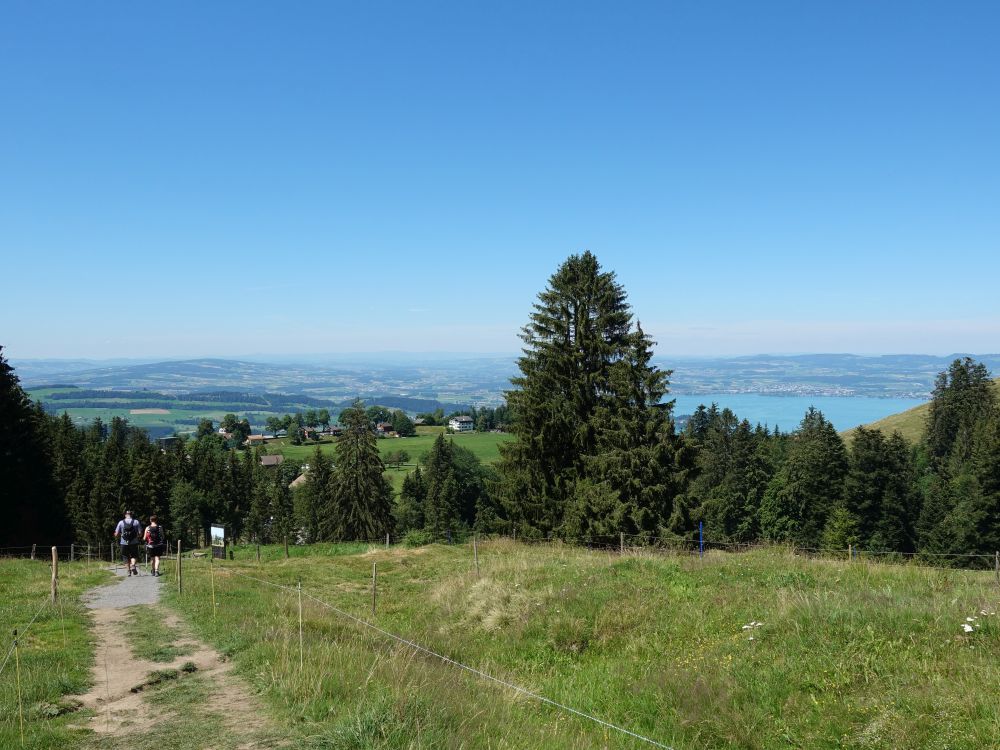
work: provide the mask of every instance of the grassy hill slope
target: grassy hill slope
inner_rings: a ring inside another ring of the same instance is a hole
[[[314,738],[317,747],[382,748],[636,748],[648,746],[588,721],[538,703],[391,640],[307,598],[304,615],[304,668],[299,669],[296,582],[309,595],[471,666],[676,748],[897,747],[992,747],[1000,711],[994,697],[1000,686],[1000,622],[995,614],[998,597],[991,572],[966,572],[804,559],[775,549],[738,555],[712,552],[706,558],[604,553],[555,545],[522,545],[499,540],[479,545],[480,577],[475,576],[471,547],[296,549],[302,556],[284,560],[226,562],[215,567],[216,617],[212,617],[211,581],[207,561],[192,561],[184,575],[184,595],[169,598],[260,693],[278,722]],[[379,573],[377,615],[371,616],[370,575],[374,561]],[[291,592],[259,584],[240,573],[292,587]]]
[[[918,442],[923,436],[930,408],[930,401],[908,410],[889,416],[864,426],[864,427],[881,430],[887,436],[897,431],[906,439],[911,442]],[[849,442],[853,439],[854,429],[842,433],[843,438]],[[993,380],[994,389],[1000,398],[1000,378]]]

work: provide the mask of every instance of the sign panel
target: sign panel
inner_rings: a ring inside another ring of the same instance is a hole
[[[225,530],[224,526],[212,524],[211,529],[211,540],[212,554],[213,558],[225,559]]]

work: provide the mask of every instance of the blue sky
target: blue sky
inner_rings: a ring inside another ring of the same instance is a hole
[[[508,352],[547,278],[567,255],[590,248],[620,278],[639,317],[667,355],[829,351],[858,353],[996,351],[1000,346],[1000,62],[995,43],[1000,3],[722,2],[576,3],[7,3],[0,26],[0,242],[4,283],[0,303],[0,341],[9,357],[183,356],[395,350]]]

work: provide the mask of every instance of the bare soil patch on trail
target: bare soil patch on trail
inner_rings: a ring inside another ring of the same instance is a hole
[[[95,733],[95,747],[117,747],[117,740],[124,746],[138,748],[144,746],[134,741],[152,726],[208,725],[225,732],[226,740],[220,747],[254,748],[282,746],[259,701],[232,671],[232,665],[215,650],[193,636],[184,620],[157,604],[160,580],[143,577],[120,578],[117,586],[96,588],[89,601],[94,623],[95,662],[92,668],[92,688],[80,698],[83,706],[93,712],[85,726]],[[168,662],[146,658],[137,639],[130,640],[126,633],[129,618],[140,608],[151,608],[152,617],[170,632],[170,641],[180,654]],[[180,750],[203,746],[183,739],[184,731],[154,746]]]

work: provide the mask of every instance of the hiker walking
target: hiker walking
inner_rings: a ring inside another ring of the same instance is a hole
[[[134,518],[131,510],[126,510],[124,519],[118,522],[114,534],[115,538],[119,540],[121,550],[122,560],[127,566],[129,576],[138,575],[137,563],[138,553],[138,546],[141,533],[141,524]]]
[[[163,527],[158,524],[158,520],[156,515],[151,515],[149,521],[149,526],[145,529],[144,539],[146,543],[148,552],[152,559],[152,576],[160,576],[159,568],[161,555],[166,551],[166,539]]]

